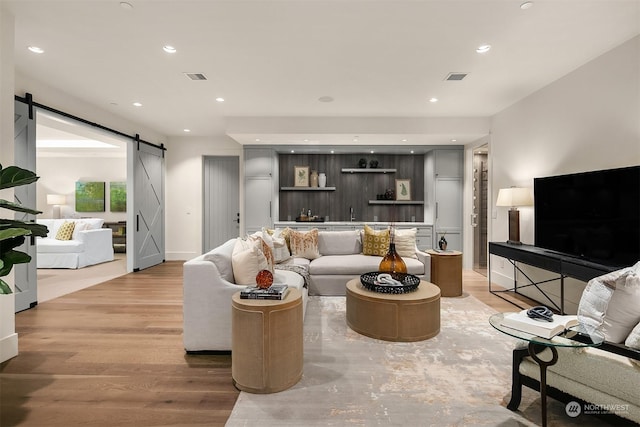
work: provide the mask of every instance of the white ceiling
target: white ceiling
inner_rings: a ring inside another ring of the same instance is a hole
[[[130,0],[132,10],[121,7],[120,1],[3,0],[1,4],[15,16],[15,60],[17,72],[41,81],[85,101],[169,136],[185,135],[183,128],[191,129],[189,135],[208,136],[227,134],[242,143],[293,144],[350,144],[357,134],[360,144],[433,144],[468,143],[487,133],[489,117],[640,33],[640,0],[533,0],[532,8],[521,10],[522,0],[396,0],[190,1]],[[470,73],[463,81],[444,81],[449,72]],[[205,73],[207,81],[190,81],[184,73]],[[485,42],[493,46],[487,54],[477,54],[474,49]],[[164,53],[162,46],[169,44],[178,49],[176,54]],[[26,49],[33,44],[46,51],[35,55]],[[452,118],[461,127],[442,125]],[[334,102],[319,102],[322,96],[331,96]],[[215,97],[224,97],[225,103],[216,102]],[[142,107],[131,106],[134,101],[142,102]],[[438,103],[428,102],[431,97],[438,97]]]

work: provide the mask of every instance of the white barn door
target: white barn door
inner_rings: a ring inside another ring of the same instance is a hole
[[[133,265],[132,271],[138,271],[161,263],[165,261],[164,211],[164,175],[165,171],[164,154],[164,148],[144,143],[134,140],[128,158],[129,168],[133,170],[128,175],[133,178],[133,183],[127,187],[134,189],[129,194],[128,206],[133,206],[132,215],[129,219],[133,233],[128,233],[128,238],[133,238],[133,243],[127,241],[127,247],[134,250],[132,260]]]

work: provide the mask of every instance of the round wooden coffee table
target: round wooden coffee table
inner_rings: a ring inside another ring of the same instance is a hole
[[[253,393],[272,393],[284,390],[294,385],[301,379],[303,370],[303,312],[301,292],[291,287],[284,300],[269,300],[241,299],[239,291],[232,296],[232,376],[234,384],[238,389]]]
[[[389,341],[399,341],[408,342],[425,340],[438,334],[440,329],[440,289],[431,283],[422,280],[416,291],[403,294],[387,294],[370,291],[362,286],[359,277],[348,282],[346,286],[346,309],[347,323],[350,328],[359,333],[374,338]]]

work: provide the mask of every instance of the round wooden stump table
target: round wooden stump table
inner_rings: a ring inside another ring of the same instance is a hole
[[[388,294],[369,291],[362,286],[359,277],[348,282],[346,286],[346,308],[347,324],[352,330],[372,338],[389,341],[408,342],[426,340],[438,334],[440,330],[440,289],[431,283],[422,280],[416,291],[403,294]]]
[[[462,296],[462,252],[456,251],[445,251],[427,250],[426,252],[430,255],[431,261],[431,281],[441,289],[441,296],[446,297]]]
[[[241,390],[253,393],[272,393],[284,390],[294,385],[301,379],[303,370],[303,319],[302,298],[299,290],[291,288],[284,300],[270,300],[240,299],[240,291],[232,296],[232,376],[234,385]]]

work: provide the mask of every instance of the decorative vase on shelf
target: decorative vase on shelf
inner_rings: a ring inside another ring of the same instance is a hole
[[[320,173],[318,177],[318,180],[319,186],[323,188],[327,186],[326,185],[327,178],[325,173]]]
[[[383,258],[379,265],[379,271],[387,273],[407,273],[407,268],[405,263],[400,256],[396,251],[394,239],[394,234],[392,229],[391,231],[391,238],[388,251],[386,255]]]
[[[310,180],[310,187],[318,187],[318,183],[319,179],[317,171],[313,170],[311,171]]]
[[[361,158],[358,163],[359,167],[362,168],[366,168],[367,166],[367,160],[365,158]]]

